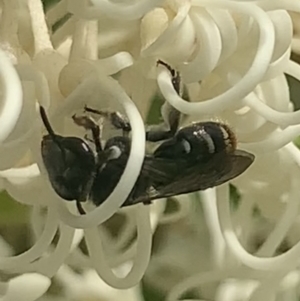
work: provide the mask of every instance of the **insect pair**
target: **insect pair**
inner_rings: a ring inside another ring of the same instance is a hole
[[[139,203],[150,204],[152,200],[203,190],[220,185],[238,176],[248,168],[254,160],[254,156],[248,152],[236,149],[236,137],[230,128],[225,124],[211,121],[194,123],[179,130],[180,113],[173,108],[168,115],[169,130],[155,130],[146,132],[146,140],[161,144],[150,154],[146,154],[139,176],[132,190],[122,206],[127,206]],[[97,114],[104,118],[108,118],[114,127],[123,131],[123,135],[113,137],[107,140],[103,147],[101,140],[101,128],[91,117],[85,115],[72,117],[75,124],[82,127],[91,132],[95,151],[83,139],[76,137],[60,136],[54,132],[49,122],[44,108],[40,106],[40,115],[49,134],[43,136],[41,147],[43,160],[52,187],[59,196],[65,200],[71,201],[75,200],[80,214],[86,214],[80,203],[90,200],[97,206],[101,205],[112,192],[122,176],[129,156],[131,141],[128,134],[131,130],[130,124],[118,113],[106,113],[89,108],[85,109],[87,113]],[[174,87],[180,94],[180,75],[166,64],[159,61],[159,63],[167,67],[171,73]]]

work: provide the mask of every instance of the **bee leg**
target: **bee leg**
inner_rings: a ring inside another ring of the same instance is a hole
[[[146,141],[156,142],[168,139],[173,137],[176,133],[178,129],[180,123],[181,115],[182,115],[178,110],[173,107],[166,101],[161,108],[161,113],[164,120],[169,129],[167,130],[151,130],[146,132]],[[171,73],[173,86],[178,95],[182,96],[183,91],[180,73],[174,69],[169,65],[161,60],[157,60],[157,65],[161,65],[167,68],[170,73]]]
[[[161,60],[158,60],[157,63],[157,65],[161,65],[167,68],[167,70],[171,73],[172,79],[172,83],[175,90],[178,94],[178,95],[182,96],[183,90],[183,88],[181,80],[181,76],[179,72],[174,69],[168,64]]]
[[[72,118],[75,124],[76,124],[83,127],[87,130],[91,130],[93,138],[93,142],[95,145],[97,154],[103,150],[101,143],[100,136],[101,133],[99,125],[90,117],[86,116],[79,116],[73,115]]]
[[[122,129],[123,133],[123,136],[127,136],[128,134],[131,130],[131,126],[126,117],[121,114],[118,112],[113,112],[111,113],[110,114],[110,120],[113,126],[118,129]]]
[[[174,136],[170,131],[160,131],[155,130],[151,131],[147,131],[146,134],[146,141],[153,142],[157,142],[168,139]]]
[[[128,136],[128,134],[131,130],[131,128],[130,124],[125,116],[118,112],[113,112],[97,110],[86,106],[84,108],[85,113],[86,112],[93,113],[101,116],[107,118],[116,129],[121,129],[123,132],[123,136]]]
[[[87,136],[89,135],[87,134],[84,135],[84,140],[85,140],[91,143],[95,144],[95,141]]]
[[[181,118],[181,113],[169,104],[169,103],[165,102],[161,110],[165,125],[167,125],[168,130],[160,130],[156,129],[154,130],[150,130],[146,132],[146,140],[152,142],[156,142],[168,139],[173,137],[176,133],[179,127],[180,122]]]
[[[82,206],[80,201],[76,200],[76,205],[77,209],[80,214],[81,215],[85,215],[86,213]]]

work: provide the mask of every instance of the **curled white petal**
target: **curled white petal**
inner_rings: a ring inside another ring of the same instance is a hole
[[[191,203],[190,197],[187,195],[181,195],[179,199],[178,197],[176,200],[177,205],[179,208],[174,212],[166,214],[163,214],[162,217],[159,218],[159,223],[162,224],[173,223],[179,221],[179,220],[184,218],[187,217],[190,211]]]
[[[79,58],[95,60],[98,56],[97,49],[97,43],[98,25],[97,21],[89,21],[80,19],[75,22],[75,28],[72,37],[72,46],[70,51],[69,60],[70,62],[74,59],[81,59]]]
[[[216,202],[216,194],[215,189],[208,189],[200,194],[202,200],[205,219],[206,219],[208,228],[212,241],[212,249],[214,261],[216,267],[221,268],[224,263],[226,245],[222,234],[218,217]]]
[[[17,273],[20,267],[29,264],[41,256],[45,252],[52,241],[57,230],[58,224],[57,214],[53,208],[49,208],[46,219],[45,226],[41,235],[30,249],[17,256],[4,257],[0,257],[0,261],[1,269],[6,270],[15,270]]]
[[[35,0],[27,0],[28,9],[31,16],[32,29],[34,38],[34,49],[36,55],[46,49],[53,49],[49,34],[48,29],[43,11],[43,3]]]
[[[27,81],[31,81],[34,83],[36,96],[38,103],[46,107],[48,107],[50,103],[50,95],[49,86],[47,80],[47,79],[44,74],[31,66],[31,65],[28,64],[24,65],[20,64],[16,66],[16,69],[20,76],[22,80]]]
[[[59,240],[54,250],[51,252],[43,254],[43,256],[37,260],[29,264],[24,263],[17,268],[12,268],[11,271],[18,272],[37,272],[50,278],[52,278],[57,272],[60,267],[65,261],[70,252],[72,246],[75,230],[75,229],[69,227],[61,224],[59,228],[59,234],[60,232]]]
[[[102,279],[111,286],[120,289],[124,289],[129,288],[137,284],[141,280],[148,265],[150,259],[152,236],[151,226],[149,216],[149,207],[142,205],[138,205],[136,209],[137,226],[138,234],[136,256],[134,259],[133,267],[125,278],[120,278],[116,276],[108,265],[98,233],[97,228],[85,229],[85,236],[91,259],[95,268]]]
[[[220,9],[214,9],[208,8],[207,10],[208,12],[212,17],[214,21],[218,27],[222,42],[222,47],[221,51],[222,51],[220,58],[220,62],[221,62],[226,59],[232,54],[233,54],[236,49],[238,44],[237,31],[235,23],[232,17],[228,11]]]
[[[94,62],[97,64],[97,69],[102,70],[108,75],[116,74],[118,72],[132,65],[133,63],[133,59],[131,55],[127,52],[120,52],[108,58],[102,59],[98,61]]]
[[[282,9],[298,12],[300,12],[300,6],[298,2],[293,0],[287,0],[283,1],[279,0],[264,0],[262,1],[256,1],[256,4],[265,10],[269,10],[267,11]]]
[[[235,85],[224,93],[210,100],[200,103],[188,103],[178,96],[172,85],[169,72],[162,67],[158,68],[159,72],[157,79],[159,87],[163,95],[170,104],[183,113],[190,115],[213,114],[227,109],[239,100],[244,97],[253,90],[263,77],[269,65],[273,53],[274,43],[274,28],[272,23],[265,12],[255,6],[245,3],[226,1],[198,1],[194,0],[192,4],[201,6],[205,5],[209,6],[216,6],[229,9],[252,16],[257,22],[260,31],[259,44],[257,52],[251,66],[242,79]]]
[[[67,0],[63,0],[61,1],[55,5],[54,5],[48,10],[46,15],[47,19],[47,23],[49,27],[52,27],[57,21],[65,16],[67,12]]]
[[[274,229],[263,244],[259,249],[256,255],[260,257],[267,257],[273,256],[277,248],[283,240],[287,234],[287,232],[291,226],[298,214],[299,204],[299,200],[298,189],[294,186],[291,192],[290,199],[287,205],[287,207],[278,221]],[[289,145],[290,151],[297,152],[294,145]]]
[[[269,137],[264,140],[258,142],[246,143],[241,143],[239,144],[242,149],[246,149],[254,154],[263,154],[277,150],[281,148],[289,143],[297,137],[299,136],[300,132],[300,126],[299,124],[297,125],[291,126],[283,130],[277,129],[279,130],[274,131]]]
[[[191,62],[184,64],[179,67],[182,74],[183,80],[187,83],[200,81],[212,71],[216,66],[220,58],[222,48],[221,39],[220,33],[216,24],[214,23],[212,18],[207,12],[203,11],[201,14],[195,13],[191,13],[191,17],[193,21],[194,26],[197,28],[196,32],[198,48],[198,52],[195,58]],[[213,39],[210,37],[214,37]]]
[[[127,223],[128,225],[123,227],[121,232],[115,240],[107,236],[104,231],[101,231],[102,243],[106,246],[107,252],[107,259],[110,266],[114,268],[126,263],[127,262],[131,262],[136,255],[137,241],[131,242],[136,232],[136,209],[133,207],[126,207],[121,210],[127,212],[127,218],[131,219]],[[150,208],[150,220],[151,230],[153,234],[161,221],[161,217],[166,205],[166,201],[160,200],[154,203]],[[188,213],[179,211],[179,214],[171,214],[170,219],[165,222],[170,222],[175,221],[183,217],[183,214]],[[183,202],[186,204],[187,202]]]
[[[13,168],[6,170],[0,171],[0,177],[6,178],[8,181],[16,184],[20,184],[26,182],[32,178],[36,177],[40,175],[40,172],[38,167],[37,164],[33,164],[28,166],[20,168]]]
[[[14,68],[5,54],[1,49],[0,52],[0,64],[1,66],[0,71],[0,75],[4,90],[3,93],[4,96],[2,100],[0,120],[1,127],[0,134],[0,143],[2,143],[10,134],[13,130],[18,120],[22,107],[23,103],[22,89],[21,85],[20,80]]]
[[[244,77],[234,86],[224,93],[208,101],[200,103],[188,103],[178,96],[172,85],[170,75],[168,72],[160,67],[160,71],[157,77],[159,87],[163,95],[175,108],[184,113],[189,115],[202,114],[213,114],[221,111],[229,107],[252,91],[257,84],[263,77],[269,65],[273,51],[274,43],[274,28],[272,23],[269,19],[265,12],[254,6],[243,3],[224,1],[218,2],[194,1],[194,4],[201,6],[207,3],[208,6],[218,4],[222,7],[226,8],[230,8],[239,12],[253,16],[258,23],[260,31],[260,34],[258,50],[251,66]]]
[[[125,5],[127,4],[120,5],[116,4],[111,1],[107,0],[91,0],[93,4],[97,7],[98,7],[108,15],[113,18],[121,18],[129,20],[141,18],[140,17],[150,10],[159,5],[162,3],[162,0],[142,0],[130,5]]]
[[[291,269],[297,261],[299,257],[300,249],[300,243],[298,243],[288,251],[281,255],[269,258],[262,258],[254,256],[248,253],[242,246],[238,240],[232,225],[230,218],[230,211],[228,195],[228,185],[224,185],[217,188],[218,209],[220,222],[222,231],[226,242],[228,246],[231,251],[236,257],[239,260],[245,265],[252,268],[257,270],[274,271],[278,271],[282,269],[282,267],[287,270]],[[293,189],[297,189],[299,178],[292,177],[292,183]],[[295,159],[299,169],[299,154]]]
[[[32,301],[36,300],[44,294],[48,289],[51,283],[49,278],[39,274],[33,273],[32,274],[28,273],[14,278],[9,281],[8,289],[6,295],[0,300],[5,301]]]
[[[147,0],[139,1],[134,4],[129,5],[125,4],[116,4],[111,1],[105,0],[93,0],[94,7],[87,7],[86,2],[79,0],[68,0],[68,10],[72,13],[78,16],[90,19],[99,18],[105,13],[112,18],[118,18],[128,20],[140,19],[143,15],[153,8],[162,3],[162,0]]]
[[[192,288],[199,287],[199,285],[204,284],[211,282],[215,282],[220,280],[226,277],[227,271],[207,271],[209,272],[205,272],[197,274],[187,278],[172,288],[172,289],[168,294],[166,301],[173,301],[182,300],[180,297],[186,292],[190,291]]]
[[[0,171],[0,176],[2,176],[4,180],[5,188],[10,195],[17,201],[21,203],[32,205],[38,205],[36,204],[45,205],[49,205],[50,201],[48,197],[49,185],[48,180],[41,176],[40,171],[37,164],[33,164],[26,167],[20,168],[13,168],[8,170]],[[36,191],[40,191],[39,197],[36,196]]]
[[[141,55],[143,57],[156,55],[160,53],[159,50],[163,49],[163,48],[168,46],[171,42],[173,42],[179,30],[186,19],[187,16],[191,6],[189,1],[185,1],[184,0],[183,5],[180,6],[176,15],[165,31],[148,47],[142,50]]]

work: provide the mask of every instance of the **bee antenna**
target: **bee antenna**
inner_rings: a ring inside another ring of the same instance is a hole
[[[45,110],[44,107],[40,106],[40,114],[43,122],[50,136],[55,137],[56,135],[50,124],[50,123]]]
[[[40,113],[41,117],[46,129],[54,142],[60,148],[63,158],[64,162],[66,162],[66,152],[64,148],[61,144],[59,140],[56,138],[58,137],[55,133],[52,127],[51,126],[45,110],[44,107],[40,106]]]

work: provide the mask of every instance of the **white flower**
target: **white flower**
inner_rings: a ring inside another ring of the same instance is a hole
[[[36,300],[45,293],[48,289],[50,285],[50,279],[42,275],[33,273],[31,274],[24,274],[20,276],[11,279],[8,284],[7,291],[5,292],[5,296],[1,297],[0,298],[1,301],[16,301],[14,300],[23,301],[32,301]]]
[[[59,282],[63,285],[64,290],[67,300],[108,300],[116,300],[121,299],[125,301],[138,301],[143,300],[141,294],[139,287],[135,287],[125,290],[118,290],[108,285],[102,281],[94,270],[88,269],[81,275],[74,273],[71,269],[66,266],[62,266],[59,270],[57,274],[57,278]],[[127,274],[131,267],[126,265],[119,268],[118,275],[123,276]]]
[[[288,11],[300,12],[300,4],[296,1],[265,0],[244,2],[221,0],[158,0],[128,1],[121,3],[102,0],[62,0],[46,13],[47,24],[54,31],[49,34],[41,2],[37,0],[21,0],[17,2],[5,0],[2,5],[0,29],[0,49],[2,101],[0,139],[0,175],[3,188],[17,201],[32,207],[32,228],[35,240],[32,248],[20,255],[0,258],[2,272],[27,273],[40,273],[47,281],[56,274],[65,287],[69,298],[80,297],[103,297],[97,289],[94,269],[112,291],[108,299],[121,298],[118,289],[130,289],[138,284],[146,271],[150,259],[152,235],[159,223],[173,223],[164,233],[168,237],[153,256],[145,282],[168,293],[167,300],[173,301],[193,288],[201,299],[230,300],[283,300],[289,296],[293,301],[297,298],[299,242],[289,247],[289,251],[276,257],[275,252],[284,239],[297,241],[298,231],[289,231],[294,222],[298,223],[299,150],[290,142],[300,134],[299,111],[294,113],[284,73],[300,79],[300,67],[289,60],[293,37],[293,26]],[[159,90],[167,102],[189,117],[186,122],[216,118],[227,121],[235,131],[239,147],[256,155],[255,163],[244,174],[232,181],[241,195],[239,206],[231,214],[228,185],[196,194],[202,198],[203,214],[191,207],[192,197],[183,195],[177,198],[179,210],[171,215],[164,215],[165,201],[158,201],[150,207],[140,205],[120,210],[118,214],[125,219],[115,239],[103,223],[115,214],[131,190],[138,176],[144,157],[145,146],[143,117],[147,115],[153,97]],[[101,109],[106,107],[123,112],[128,116],[132,129],[131,152],[123,175],[115,190],[101,206],[81,217],[77,214],[74,204],[65,202],[52,189],[41,158],[40,143],[45,130],[38,112],[39,105],[45,107],[54,131],[67,136],[83,134],[71,121],[72,114],[82,110],[85,104]],[[183,100],[174,89],[170,72],[163,66],[156,66],[157,59],[165,61],[181,73],[190,101]],[[260,231],[255,225],[264,221],[273,229],[263,233],[263,245],[252,247]],[[84,236],[90,256],[85,255],[78,246]],[[181,233],[193,233],[192,240],[179,233],[186,221],[188,230]],[[83,274],[76,276],[65,264],[84,270]],[[121,277],[114,272],[123,265],[130,267]],[[11,300],[13,284],[11,280],[4,300]],[[155,275],[165,268],[167,281]],[[198,218],[204,218],[208,230],[203,230]],[[56,30],[53,25],[64,19],[68,19]],[[7,283],[3,283],[2,293],[6,294]],[[198,247],[205,236],[205,247]],[[56,234],[58,243],[51,243]],[[259,215],[252,214],[255,208]]]

